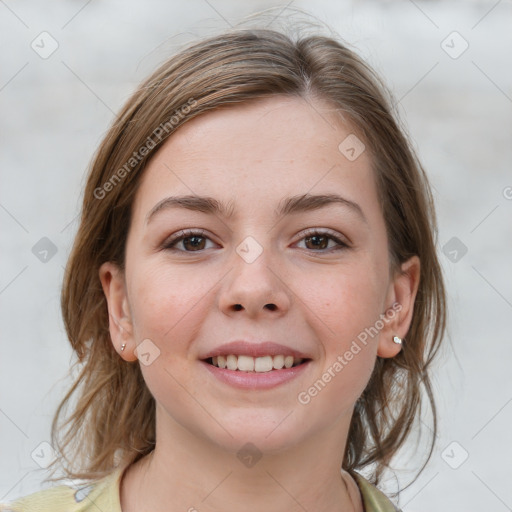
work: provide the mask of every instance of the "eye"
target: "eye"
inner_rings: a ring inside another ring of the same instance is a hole
[[[162,249],[181,252],[196,252],[208,249],[205,246],[207,241],[211,241],[209,238],[204,236],[204,230],[185,229],[178,232],[173,235],[162,244]],[[310,249],[316,252],[329,252],[332,250],[341,250],[349,247],[349,245],[342,241],[339,237],[336,232],[330,230],[310,229],[304,233],[305,235],[299,242],[305,241],[306,249]],[[334,246],[329,247],[330,242],[334,242]],[[181,249],[177,247],[181,244]]]
[[[329,248],[336,251],[350,247],[338,237],[337,233],[330,230],[311,229],[306,232],[305,235],[299,242],[305,241],[306,249],[312,249],[316,252],[330,252],[328,247],[330,242],[334,242],[334,247],[332,246]]]
[[[162,249],[184,252],[197,252],[205,249],[206,241],[211,239],[204,236],[204,230],[196,230],[188,229],[177,232],[173,235],[162,244]],[[178,249],[175,247],[180,244],[183,248]]]

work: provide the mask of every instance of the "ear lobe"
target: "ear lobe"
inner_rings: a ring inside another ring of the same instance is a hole
[[[117,265],[110,262],[104,262],[99,269],[99,276],[106,299],[108,308],[109,318],[109,329],[111,340],[116,351],[127,361],[133,361],[137,359],[134,353],[135,347],[133,336],[133,328],[124,279],[124,275]],[[120,349],[125,344],[124,350]]]
[[[401,351],[401,345],[394,342],[392,337],[397,336],[403,340],[406,336],[411,324],[414,310],[414,304],[418,289],[420,280],[420,271],[421,267],[419,257],[415,255],[401,265],[401,269],[396,274],[391,283],[388,298],[389,303],[395,305],[386,310],[394,314],[386,314],[387,320],[383,329],[381,330],[377,353],[377,355],[384,358],[388,358],[396,356]]]

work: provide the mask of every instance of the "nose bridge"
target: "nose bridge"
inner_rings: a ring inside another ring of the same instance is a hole
[[[283,312],[287,310],[290,302],[287,289],[279,275],[279,256],[273,253],[270,242],[270,236],[258,235],[254,236],[248,235],[235,248],[231,262],[232,268],[229,280],[223,288],[219,306],[226,311],[246,310],[250,315],[256,315],[266,310],[279,311]]]

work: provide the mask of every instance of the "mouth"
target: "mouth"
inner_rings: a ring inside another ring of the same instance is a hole
[[[245,355],[239,355],[232,354],[224,356],[220,355],[203,359],[204,362],[218,368],[238,372],[265,373],[277,371],[285,369],[294,368],[305,364],[312,360],[308,358],[300,358],[292,356],[277,355],[271,356],[253,357]]]

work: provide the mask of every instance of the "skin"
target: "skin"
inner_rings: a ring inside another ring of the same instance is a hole
[[[411,322],[421,265],[416,256],[402,265],[403,272],[390,276],[387,235],[367,150],[350,162],[337,147],[352,131],[321,101],[277,96],[202,115],[185,124],[167,140],[148,165],[135,198],[127,243],[125,273],[108,261],[100,267],[100,278],[108,303],[111,339],[122,359],[140,365],[145,380],[156,401],[157,443],[153,453],[127,469],[121,483],[122,512],[139,510],[172,511],[200,510],[204,512],[244,510],[248,512],[364,510],[356,483],[345,471],[340,471],[354,404],[366,386],[377,357],[394,357],[402,348],[391,340],[395,334],[405,338]],[[292,381],[271,390],[239,390],[217,380],[198,361],[199,356],[221,344],[237,339],[253,341],[273,340],[309,353],[313,360],[308,369]],[[297,400],[298,394],[311,386],[345,352],[364,329],[371,326],[397,301],[403,307],[306,406]],[[275,219],[274,211],[284,197],[305,194],[336,193],[359,204],[368,222],[347,208],[336,204]],[[163,209],[147,224],[146,215],[161,199],[180,194],[206,195],[230,204],[237,214],[232,218],[183,209]],[[189,241],[177,241],[174,252],[160,247],[167,238],[184,228],[205,230],[198,252]],[[303,232],[306,228],[331,229],[350,246],[342,249],[328,237],[319,248]],[[263,249],[258,258],[249,264],[235,250],[250,235]],[[148,366],[137,362],[136,347],[148,338],[161,352]],[[253,467],[247,467],[237,458],[237,451],[251,441],[263,456]]]

